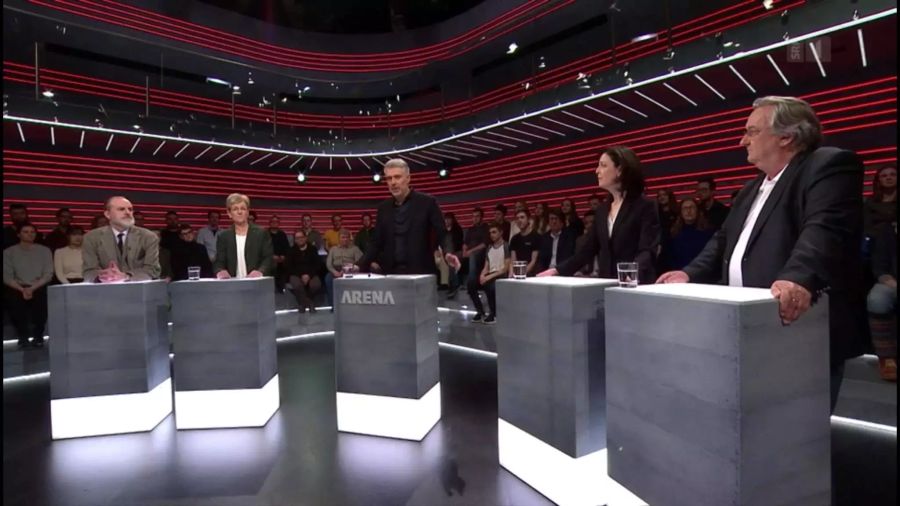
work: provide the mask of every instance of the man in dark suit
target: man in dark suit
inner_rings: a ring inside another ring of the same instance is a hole
[[[571,228],[565,226],[565,217],[561,210],[552,208],[549,212],[548,224],[550,229],[541,238],[539,253],[538,258],[539,270],[542,271],[555,268],[574,255],[575,248],[575,243],[577,238]]]
[[[189,279],[188,269],[191,267],[200,267],[200,278],[209,278],[213,277],[212,266],[205,247],[196,241],[196,232],[190,224],[186,223],[182,223],[179,227],[179,240],[172,245],[170,262],[172,273],[172,280],[176,281]]]
[[[83,243],[83,277],[84,281],[112,282],[157,279],[160,275],[159,250],[159,238],[151,231],[134,225],[133,210],[132,204],[125,197],[115,196],[106,201],[104,216],[109,220],[109,225],[91,230],[85,235]]]
[[[273,248],[270,234],[264,229],[249,222],[249,213],[250,199],[245,195],[233,193],[226,200],[227,212],[233,223],[233,227],[220,233],[217,238],[216,256],[213,269],[218,279],[241,278],[252,278],[272,275],[274,269]]]
[[[390,159],[384,166],[384,178],[392,197],[378,205],[376,223],[369,246],[357,265],[363,270],[380,270],[387,274],[436,274],[434,251],[442,243],[446,232],[443,217],[437,202],[432,196],[413,190],[409,187],[411,177],[407,163],[401,159]],[[459,270],[459,259],[450,252],[445,255],[448,265]]]
[[[698,256],[684,270],[664,273],[657,282],[717,282],[734,286],[769,288],[779,302],[780,315],[785,324],[796,321],[822,293],[827,291],[830,311],[831,403],[834,409],[846,359],[862,353],[861,335],[864,331],[865,313],[861,266],[863,164],[853,152],[820,146],[822,139],[820,123],[810,105],[799,99],[787,97],[765,97],[755,101],[740,145],[747,149],[748,160],[763,173],[744,187],[737,197],[724,224]]]

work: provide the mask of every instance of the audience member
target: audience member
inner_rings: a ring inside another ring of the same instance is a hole
[[[16,333],[19,348],[29,346],[28,338],[33,337],[32,346],[42,347],[47,316],[47,300],[46,285],[53,279],[53,265],[52,254],[48,247],[35,243],[38,231],[29,221],[18,222],[18,243],[6,248],[3,253],[3,276],[5,287],[5,303]]]
[[[584,225],[577,213],[576,207],[572,200],[568,198],[562,200],[560,208],[565,217],[565,227],[570,229],[576,238],[582,234],[584,230]]]
[[[549,217],[549,223],[548,232],[541,237],[538,262],[540,267],[540,271],[545,271],[549,269],[556,269],[558,265],[569,259],[574,253],[576,237],[570,228],[565,227],[565,216],[560,209],[552,209],[548,211]]]
[[[709,241],[714,232],[709,225],[705,217],[700,211],[699,207],[693,199],[687,198],[680,203],[679,217],[669,229],[663,229],[670,238],[668,242],[669,251],[667,257],[666,270],[681,270],[693,260],[703,249]]]
[[[12,223],[4,228],[4,249],[19,243],[19,227],[26,222],[30,223],[27,208],[24,204],[19,203],[9,204],[9,216]],[[40,232],[36,231],[36,237],[35,242],[39,244],[43,242],[43,236]]]
[[[594,213],[593,215],[595,216],[604,199],[598,194],[594,192],[589,198],[588,203],[590,210]],[[586,223],[584,228],[589,228]]]
[[[53,251],[66,247],[69,243],[68,231],[71,225],[73,217],[71,210],[65,207],[57,210],[56,217],[58,224],[45,238],[43,244]]]
[[[312,216],[309,214],[304,214],[302,217],[302,229],[306,235],[308,243],[313,245],[317,251],[324,251],[325,244],[321,234],[313,228]]]
[[[448,265],[442,253],[445,252],[458,256],[462,254],[464,237],[464,233],[461,227],[457,221],[454,213],[449,212],[444,215],[445,232],[443,241],[440,248],[435,250],[435,261],[439,274],[439,285],[444,286],[448,289],[448,298],[453,300],[459,288],[459,273]]]
[[[712,229],[717,230],[722,227],[729,213],[729,208],[715,199],[715,195],[716,184],[714,178],[703,178],[698,181],[696,192],[697,201],[701,211],[707,219]]]
[[[657,205],[661,232],[660,245],[657,252],[657,264],[659,267],[658,272],[666,271],[671,263],[669,256],[669,241],[671,240],[670,231],[673,224],[677,219],[679,214],[679,204],[677,198],[671,189],[660,189],[657,193]]]
[[[62,284],[79,283],[83,281],[83,252],[82,248],[84,237],[84,232],[82,228],[77,226],[69,226],[67,230],[68,245],[58,249],[54,253],[54,269],[57,281]]]
[[[494,208],[493,220],[488,225],[493,225],[495,224],[499,226],[503,234],[504,241],[508,241],[510,236],[511,228],[511,224],[506,219],[506,207],[502,204],[497,204]]]
[[[483,253],[489,241],[489,236],[488,225],[483,222],[483,211],[480,207],[476,207],[473,211],[472,220],[472,224],[465,232],[463,248],[463,257],[466,261],[467,277],[467,283],[473,280],[477,280],[483,266]]]
[[[864,229],[866,236],[874,238],[881,226],[897,221],[897,191],[896,184],[897,172],[895,166],[884,166],[877,171],[873,180],[873,193],[870,199],[866,199],[864,211]]]
[[[294,235],[294,244],[289,250],[285,263],[289,286],[297,301],[299,312],[304,313],[308,307],[311,313],[315,313],[316,309],[313,300],[314,295],[322,288],[322,282],[319,275],[321,268],[321,259],[315,246],[309,243],[306,233],[302,230],[298,230]]]
[[[346,229],[341,229],[338,233],[340,242],[329,250],[326,260],[326,267],[328,271],[325,278],[326,292],[328,303],[333,309],[333,280],[342,277],[345,264],[355,271],[356,264],[363,258],[363,252],[355,245],[350,241],[350,232]]]
[[[501,224],[490,223],[489,230],[491,244],[485,255],[485,262],[477,282],[469,281],[467,291],[477,311],[472,321],[493,324],[496,320],[496,296],[495,281],[500,278],[508,276],[510,259],[509,245],[503,240]],[[490,311],[490,315],[486,317],[483,305],[479,295],[479,290],[484,291],[487,297]]]
[[[248,222],[251,224],[255,224],[258,218],[257,214],[255,210],[250,210],[248,214]]]
[[[92,220],[90,226],[90,230],[104,228],[109,226],[109,219],[103,214],[97,214]]]
[[[660,242],[660,231],[656,203],[643,197],[644,180],[639,159],[631,149],[624,146],[613,146],[602,151],[595,173],[600,187],[610,193],[612,201],[601,206],[589,238],[583,243],[585,248],[577,250],[569,260],[540,275],[571,275],[598,255],[598,276],[604,278],[617,278],[616,264],[620,262],[634,262],[638,264],[638,282],[651,283],[656,279],[655,258]]]
[[[169,250],[159,246],[159,253],[160,275],[159,279],[166,281],[167,283],[172,281],[173,276],[173,272],[171,264],[171,254]],[[152,232],[159,239],[161,231],[157,230]]]
[[[865,294],[861,281],[862,201],[863,165],[856,153],[829,147],[819,147],[822,141],[821,124],[809,104],[797,98],[769,96],[755,100],[740,145],[747,149],[748,161],[762,172],[743,188],[724,227],[717,231],[701,253],[681,271],[671,271],[661,276],[657,282],[719,282],[733,286],[768,288],[778,300],[781,319],[786,325],[796,321],[827,288],[828,294],[831,350],[831,406],[833,412],[843,375],[844,360],[861,354],[865,324]]]
[[[171,210],[166,212],[165,217],[165,228],[161,230],[160,239],[160,245],[163,247],[172,251],[174,247],[179,239],[180,231],[180,223],[177,211]]]
[[[540,235],[544,234],[549,230],[548,209],[546,203],[540,202],[535,205],[533,220],[533,228],[534,232]]]
[[[511,241],[514,236],[520,232],[520,229],[518,225],[518,221],[516,217],[519,211],[525,211],[529,216],[529,222],[530,220],[530,213],[528,207],[527,202],[523,200],[520,200],[515,203],[514,210],[513,218],[510,224],[510,236],[509,241]]]
[[[867,304],[873,346],[879,361],[879,371],[882,378],[887,381],[896,381],[897,335],[896,321],[897,299],[897,221],[880,225],[876,239],[872,258],[873,272],[877,281],[868,293]]]
[[[519,230],[517,234],[512,237],[509,247],[511,254],[511,258],[509,275],[512,276],[512,265],[518,261],[522,261],[527,262],[526,271],[526,276],[533,276],[537,271],[537,262],[540,243],[540,237],[533,229],[527,209],[516,211],[516,224]]]
[[[134,226],[131,201],[121,196],[113,196],[106,201],[104,215],[110,225],[94,229],[85,234],[83,246],[83,280],[90,282],[116,282],[133,280],[138,281],[158,278],[160,274],[159,253],[159,238],[149,230]]]
[[[139,210],[134,210],[133,215],[134,222],[134,226],[142,228],[147,228],[145,225],[145,217],[143,213]],[[108,223],[101,225],[107,227]],[[95,228],[97,227],[92,227]]]
[[[576,238],[575,247],[576,251],[585,246],[582,245],[589,239],[589,233],[595,222],[595,213],[593,210],[589,210],[582,217],[585,227],[584,233],[580,236]],[[580,277],[599,277],[599,269],[598,256],[595,255],[593,260],[580,269],[573,273],[573,276]]]
[[[215,260],[216,253],[217,237],[220,231],[221,212],[217,210],[210,210],[207,215],[208,221],[207,225],[200,229],[197,236],[197,241],[206,248],[208,257],[211,263]]]
[[[326,231],[323,235],[326,250],[338,245],[340,241],[339,232],[342,228],[342,216],[338,214],[334,214],[331,218],[332,224],[332,228]]]
[[[360,229],[356,234],[354,238],[354,244],[362,251],[366,251],[372,238],[373,229],[374,229],[370,212],[362,213],[361,219],[362,225]]]
[[[222,231],[218,236],[216,250],[216,256],[213,268],[217,279],[242,278],[253,278],[273,275],[273,248],[270,235],[263,229],[255,225],[249,220],[250,212],[250,199],[245,194],[233,193],[226,198],[226,210],[233,223],[232,228]]]
[[[196,237],[196,232],[190,224],[184,223],[180,224],[179,240],[173,244],[170,254],[170,258],[172,274],[171,279],[176,281],[189,279],[188,270],[189,267],[200,267],[200,278],[213,278],[212,265],[205,247],[195,241]]]
[[[269,232],[271,239],[273,251],[275,289],[277,293],[282,293],[287,281],[287,276],[284,264],[290,245],[288,238],[285,232],[280,229],[280,219],[277,215],[273,215],[269,221]]]

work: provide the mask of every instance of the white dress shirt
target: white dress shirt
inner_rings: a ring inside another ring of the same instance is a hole
[[[552,240],[552,254],[550,262],[549,268],[555,268],[557,264],[557,251],[559,239],[561,235],[561,232],[555,233],[550,233]]]
[[[749,240],[750,236],[761,211],[765,203],[771,194],[778,181],[784,172],[785,167],[772,179],[764,179],[755,198],[745,221],[739,237],[731,256],[729,264],[729,286],[743,287],[742,270],[743,259]]]
[[[245,257],[245,252],[247,235],[240,235],[236,234],[236,249],[237,255],[236,278],[241,279],[247,277],[248,272]]]

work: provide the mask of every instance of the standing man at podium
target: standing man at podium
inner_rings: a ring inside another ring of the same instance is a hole
[[[394,158],[384,164],[384,177],[392,197],[378,205],[376,223],[370,243],[358,266],[364,271],[380,269],[384,274],[436,274],[436,269],[433,251],[442,243],[446,231],[442,214],[435,197],[413,190],[409,187],[411,178],[408,164],[402,159]],[[445,257],[448,265],[459,270],[459,259],[451,253],[446,253]]]
[[[85,235],[83,243],[83,280],[90,282],[99,282],[103,283],[157,279],[160,274],[159,251],[159,239],[152,231],[136,226],[131,202],[123,196],[113,196],[106,201],[104,214],[110,225],[93,229]]]
[[[820,147],[823,138],[819,121],[809,104],[798,98],[770,96],[755,100],[740,143],[747,151],[747,159],[762,172],[740,191],[725,222],[695,259],[681,271],[668,272],[659,277],[657,283],[718,282],[732,286],[768,288],[779,301],[780,317],[785,325],[798,320],[822,292],[828,292],[830,323],[831,409],[834,410],[846,360],[862,353],[860,336],[864,329],[865,313],[861,266],[863,164],[855,153],[831,147]]]

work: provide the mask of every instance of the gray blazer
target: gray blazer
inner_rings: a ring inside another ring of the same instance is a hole
[[[130,275],[133,281],[156,279],[160,277],[159,246],[159,238],[152,232],[144,228],[134,226],[130,228],[125,242],[124,255],[119,253],[112,228],[108,226],[89,231],[84,237],[83,248],[83,276],[85,281],[91,282],[96,280],[100,270],[106,269],[111,261],[115,261],[121,271]]]

